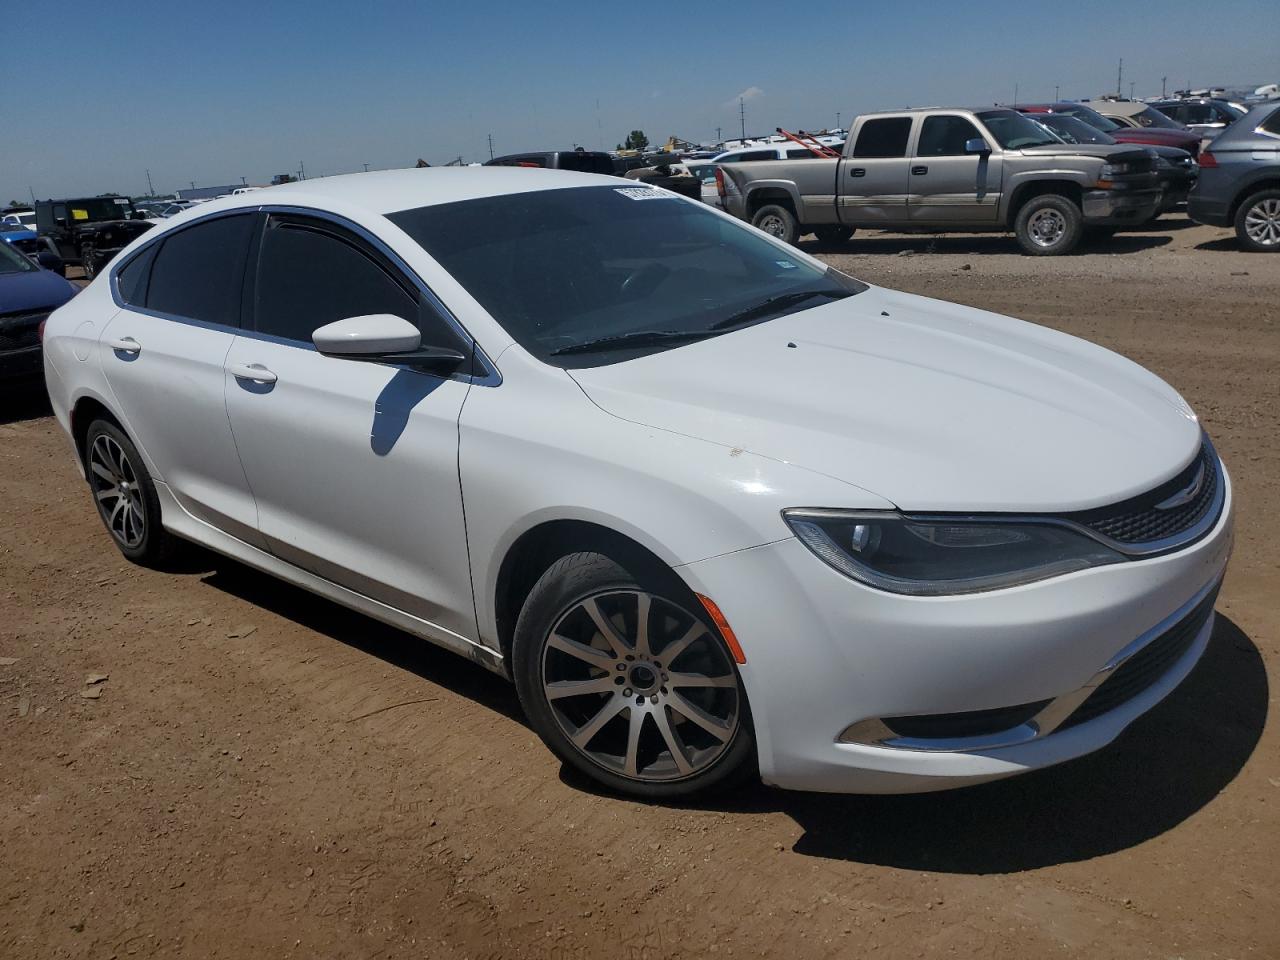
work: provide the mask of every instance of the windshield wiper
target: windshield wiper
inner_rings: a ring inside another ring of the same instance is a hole
[[[713,331],[726,329],[781,310],[787,307],[815,297],[822,297],[832,299],[841,299],[851,294],[847,291],[839,290],[813,290],[793,292],[774,296],[716,322],[708,329]]]
[[[691,341],[704,338],[713,335],[713,329],[681,330],[644,330],[598,338],[569,345],[550,351],[552,356],[582,353],[601,352],[615,349]]]

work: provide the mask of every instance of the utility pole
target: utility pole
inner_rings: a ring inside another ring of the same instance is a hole
[[[298,179],[303,180],[307,179],[307,166],[305,162],[299,159],[298,164]]]
[[[841,124],[841,112],[837,111],[837,122],[836,129],[842,129]]]
[[[488,145],[490,160],[494,160],[493,138],[491,132],[488,136]]]
[[[744,98],[740,98],[740,113],[741,137],[745,141],[745,107]]]
[[[31,196],[33,205],[33,207],[36,201],[33,189],[29,184],[29,192]]]
[[[1132,101],[1134,93],[1135,82],[1131,81],[1130,84],[1130,98]]]
[[[149,169],[146,169],[146,175],[148,186],[149,196],[155,196],[155,194],[150,175]]]
[[[362,166],[363,166],[364,172],[368,172],[369,164],[367,163],[363,163]]]
[[[1055,84],[1054,102],[1058,102],[1060,98],[1059,95],[1060,86]]]
[[[191,186],[191,189],[194,191],[196,189],[194,181],[189,181]]]
[[[247,181],[246,177],[242,175],[241,178],[242,182],[242,186],[247,186]]]
[[[718,125],[716,128],[717,145],[718,144],[723,142],[722,132],[722,128]]]
[[[1122,97],[1123,58],[1120,58],[1118,68],[1117,85],[1116,94],[1117,98]]]
[[[1018,94],[1019,86],[1015,81],[1014,94],[1012,103],[1015,104],[1018,102]]]
[[[1167,95],[1167,75],[1162,78],[1162,93],[1161,95],[1163,100]]]

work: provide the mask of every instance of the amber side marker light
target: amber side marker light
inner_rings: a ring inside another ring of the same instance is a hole
[[[700,594],[696,595],[715,625],[719,629],[735,660],[739,664],[745,664],[746,659],[741,647],[729,623],[713,600]]]

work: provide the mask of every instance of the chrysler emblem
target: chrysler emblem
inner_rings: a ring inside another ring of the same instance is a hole
[[[1202,462],[1191,483],[1185,488],[1175,493],[1165,500],[1155,505],[1154,509],[1164,511],[1170,510],[1184,505],[1193,500],[1201,491],[1205,477],[1205,467]]]

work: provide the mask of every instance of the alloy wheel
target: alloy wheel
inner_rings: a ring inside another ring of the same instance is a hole
[[[760,220],[759,228],[770,235],[780,239],[784,238],[786,234],[786,225],[780,217],[774,216],[766,216]]]
[[[645,782],[671,781],[695,777],[719,760],[735,739],[743,705],[739,679],[724,647],[700,619],[663,597],[637,590],[618,590],[591,596],[573,605],[561,616],[546,638],[542,655],[541,685],[556,722],[572,745],[595,764],[618,775]]]
[[[1054,246],[1061,241],[1067,230],[1067,221],[1061,212],[1052,208],[1046,208],[1037,211],[1030,216],[1027,226],[1027,232],[1031,239],[1036,245],[1046,248]]]
[[[1245,215],[1244,224],[1245,231],[1251,240],[1262,246],[1273,246],[1280,245],[1280,198],[1267,197],[1252,205]]]
[[[89,460],[91,484],[98,507],[111,534],[127,548],[136,548],[142,541],[147,530],[142,493],[134,467],[120,444],[109,435],[99,434],[92,443]]]

